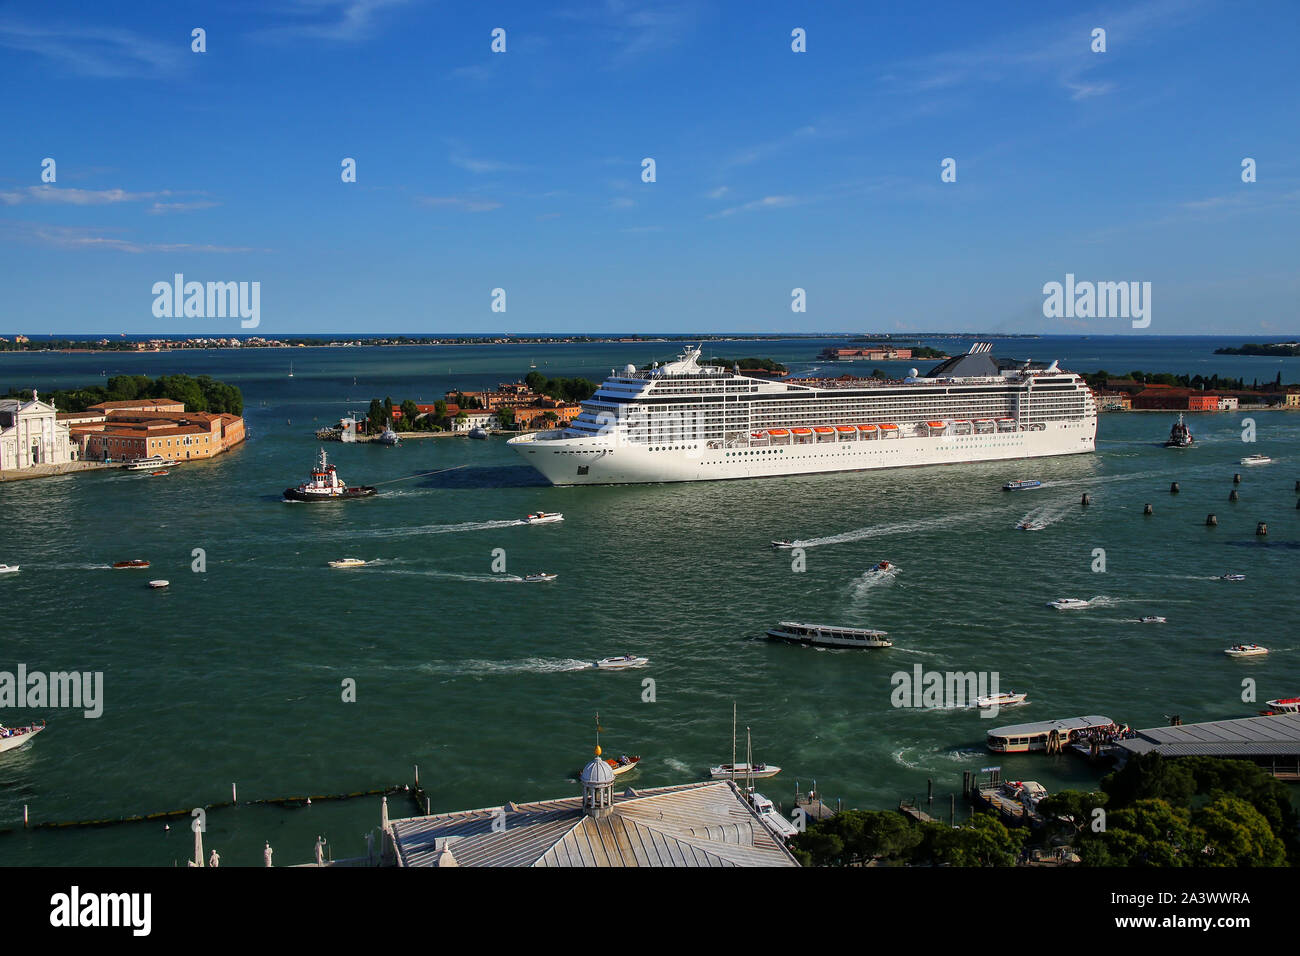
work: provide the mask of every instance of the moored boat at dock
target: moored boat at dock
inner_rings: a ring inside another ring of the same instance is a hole
[[[884,639],[888,632],[877,630],[838,626],[812,624],[784,621],[766,631],[768,638],[809,646],[833,648],[886,648],[892,646],[892,642]]]
[[[1295,713],[1300,712],[1300,697],[1294,697],[1290,698],[1282,698],[1266,701],[1269,708],[1276,712],[1285,713]]]
[[[1097,733],[1114,734],[1119,732],[1117,725],[1108,717],[1101,715],[1090,715],[1080,717],[1032,722],[996,728],[988,732],[986,745],[990,751],[999,753],[1058,752],[1071,743]]]
[[[796,836],[800,831],[792,823],[776,810],[775,806],[770,799],[758,792],[751,792],[748,796],[749,803],[758,816],[761,823],[777,838],[784,841]]]
[[[333,501],[369,497],[376,494],[376,489],[371,486],[350,487],[340,478],[334,465],[328,463],[326,452],[321,448],[319,461],[309,480],[294,488],[285,489],[283,496],[286,500],[305,502]]]

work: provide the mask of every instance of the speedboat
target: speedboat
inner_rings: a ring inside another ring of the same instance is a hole
[[[364,566],[367,562],[365,560],[356,558],[341,558],[343,559],[333,560],[328,562],[328,566],[332,568],[351,568]]]
[[[773,540],[771,543],[772,547],[778,549],[790,549],[795,547],[794,542],[787,540]]]
[[[334,465],[328,463],[326,453],[322,447],[318,464],[313,471],[310,480],[301,484],[295,488],[286,489],[283,495],[286,500],[306,502],[334,501],[373,496],[377,493],[373,486],[348,487],[339,476]]]
[[[1184,422],[1183,414],[1180,414],[1176,423],[1172,426],[1169,438],[1165,443],[1165,447],[1183,448],[1193,446],[1194,440],[1189,429]]]
[[[1269,707],[1274,711],[1290,713],[1300,712],[1300,698],[1295,697],[1271,700],[1266,702]]]
[[[1167,623],[1167,619],[1162,616],[1145,616],[1138,619],[1138,623]]]
[[[115,569],[142,569],[150,567],[150,561],[142,559],[134,559],[116,562],[111,566]]]
[[[557,575],[553,573],[538,572],[533,574],[525,575],[522,580],[530,583],[539,582],[548,582],[556,579]]]
[[[621,669],[638,668],[649,664],[648,658],[628,654],[623,656],[607,658],[594,662],[594,667],[598,669],[610,669],[614,670]]]
[[[1235,658],[1244,658],[1265,656],[1269,653],[1268,649],[1257,644],[1251,643],[1245,644],[1238,644],[1224,650],[1225,655]]]
[[[1039,480],[1031,479],[1021,479],[1009,481],[1002,486],[1004,491],[1009,491],[1028,490],[1040,487],[1043,483]]]
[[[10,566],[6,564],[0,564],[0,574],[11,573],[16,573],[20,570],[20,566]]]
[[[882,560],[870,569],[870,573],[890,573],[896,571],[896,566],[886,560]]]
[[[165,470],[161,470],[157,471],[150,472],[150,476],[153,477],[165,476],[169,473]]]
[[[633,756],[621,755],[618,759],[610,758],[605,761],[611,768],[615,776],[620,775],[629,771],[635,769],[641,759],[639,755]]]
[[[156,579],[148,582],[148,586],[152,589],[164,589],[169,587],[169,581],[164,579]]]
[[[1027,693],[1007,692],[999,692],[999,693],[977,697],[975,701],[975,706],[982,709],[995,707],[999,708],[1013,706],[1025,703],[1027,699]]]
[[[1236,573],[1227,573],[1219,576],[1219,580],[1230,581],[1243,581],[1247,578],[1244,574]]]
[[[1250,466],[1267,464],[1273,462],[1270,457],[1260,454],[1256,454],[1240,459],[1240,464]]]
[[[528,524],[537,524],[559,522],[564,520],[563,513],[548,513],[540,511],[534,514],[529,514],[523,521]]]
[[[1047,606],[1060,610],[1084,609],[1091,606],[1089,601],[1080,599],[1070,598],[1063,598],[1047,603]]]
[[[1016,526],[1017,530],[1028,531],[1037,531],[1042,530],[1045,526],[1036,522],[1026,520],[1021,522]]]
[[[0,753],[19,748],[30,742],[34,736],[46,728],[44,720],[22,727],[5,727],[0,724]]]
[[[743,762],[734,764],[726,763],[710,768],[710,776],[715,779],[736,779],[748,777],[763,778],[775,776],[780,772],[781,767],[762,763],[756,763],[752,765]]]

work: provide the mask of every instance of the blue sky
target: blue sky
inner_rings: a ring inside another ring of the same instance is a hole
[[[1079,280],[1152,282],[1152,324],[1140,334],[1215,332],[1280,338],[1299,331],[1300,186],[1300,4],[1156,0],[1121,3],[721,3],[558,0],[557,4],[416,0],[240,0],[220,4],[31,2],[0,3],[0,332],[241,332],[237,319],[155,319],[152,284],[172,279],[260,282],[262,332],[929,331],[1130,333],[1129,319],[1044,319],[1042,285],[1074,273]],[[357,183],[340,182],[342,158],[356,158]],[[206,30],[207,53],[190,52],[192,28]],[[956,159],[957,182],[940,182],[940,162]],[[41,184],[43,158],[56,159],[57,182]],[[491,30],[506,29],[506,53],[491,53]],[[1258,181],[1241,182],[1242,158],[1256,160]],[[807,312],[790,311],[793,288],[806,289]],[[506,313],[490,311],[492,289],[506,289]],[[807,53],[791,51],[793,28],[807,31]],[[1106,53],[1091,52],[1093,28],[1106,29]],[[655,159],[657,182],[641,182],[643,157]]]

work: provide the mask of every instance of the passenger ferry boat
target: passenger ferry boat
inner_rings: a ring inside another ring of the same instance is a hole
[[[45,729],[45,722],[43,721],[20,727],[6,727],[0,723],[0,753],[19,748],[31,742],[38,733]]]
[[[1066,746],[1076,738],[1089,731],[1111,732],[1117,728],[1110,718],[1099,714],[1081,717],[1043,721],[1007,726],[990,730],[987,736],[986,745],[990,751],[1000,753],[1018,753],[1048,750],[1049,740],[1054,739],[1061,747]]]
[[[1081,377],[1051,365],[1000,361],[992,356],[989,343],[975,343],[969,353],[942,362],[922,377],[915,370],[903,381],[856,379],[771,381],[700,363],[701,348],[687,348],[676,361],[641,371],[632,365],[610,375],[583,405],[583,412],[564,428],[514,437],[507,443],[554,485],[638,483],[727,479],[1030,458],[1094,452],[1098,413],[1093,394]]]
[[[810,646],[836,648],[884,648],[892,646],[892,642],[884,639],[888,632],[878,630],[789,622],[781,622],[776,626],[768,629],[766,635],[773,639]]]
[[[319,460],[310,480],[301,484],[295,488],[286,489],[283,494],[285,500],[311,502],[344,500],[372,496],[376,494],[376,489],[371,486],[348,487],[338,475],[335,466],[328,463],[326,453],[322,447]]]
[[[1191,446],[1195,443],[1191,433],[1185,422],[1181,412],[1177,421],[1172,427],[1170,435],[1165,443],[1165,447],[1183,448]]]
[[[129,471],[154,471],[158,469],[165,469],[175,466],[178,462],[156,455],[134,460],[126,464],[125,469]]]

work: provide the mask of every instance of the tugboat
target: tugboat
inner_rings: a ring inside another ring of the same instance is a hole
[[[311,479],[294,488],[289,488],[284,491],[283,495],[286,500],[306,502],[331,501],[368,497],[376,494],[376,489],[371,486],[348,487],[338,475],[335,466],[328,463],[326,453],[322,447],[319,462],[313,471]]]
[[[1180,413],[1178,420],[1172,427],[1169,438],[1165,443],[1165,447],[1180,448],[1190,447],[1195,443],[1190,431],[1184,422],[1184,416]]]

